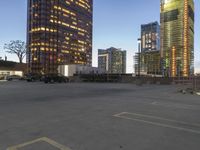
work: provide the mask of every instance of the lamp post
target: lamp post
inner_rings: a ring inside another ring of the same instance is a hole
[[[141,65],[141,39],[139,37],[138,42],[138,77],[140,77]]]

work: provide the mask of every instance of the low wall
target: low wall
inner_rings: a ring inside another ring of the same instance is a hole
[[[174,79],[172,78],[153,77],[134,77],[130,74],[99,74],[87,75],[81,74],[83,75],[75,75],[74,80],[78,82],[109,82],[126,83],[143,84],[172,84],[174,83]]]

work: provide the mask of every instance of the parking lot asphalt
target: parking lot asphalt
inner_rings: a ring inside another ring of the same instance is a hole
[[[180,87],[173,85],[149,85],[137,86],[133,84],[105,83],[78,83],[56,84],[45,84],[38,82],[32,83],[28,83],[24,81],[15,81],[11,82],[0,82],[0,150],[96,150],[200,150],[200,97],[188,94],[184,95],[177,92]]]

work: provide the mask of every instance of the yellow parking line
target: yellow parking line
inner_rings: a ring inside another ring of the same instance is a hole
[[[55,140],[52,140],[46,137],[41,137],[43,138],[38,138],[38,139],[26,142],[25,143],[14,146],[7,148],[7,150],[19,150],[19,148],[21,148],[25,147],[29,145],[31,145],[38,142],[45,142],[61,150],[71,150],[71,149],[54,141]]]

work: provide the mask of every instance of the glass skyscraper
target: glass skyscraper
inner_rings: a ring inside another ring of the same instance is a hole
[[[93,0],[28,0],[28,14],[27,37],[27,41],[28,47],[27,54],[28,72],[33,73],[45,74],[52,73],[57,73],[58,65],[73,64],[77,64],[92,65],[92,32],[93,4]]]
[[[151,22],[153,23],[145,24],[141,25],[141,52],[159,51],[160,51],[160,26],[158,22]]]
[[[162,68],[162,72],[164,76],[177,77],[177,76],[188,77],[194,74],[194,4],[193,0],[161,0],[161,54]]]
[[[158,22],[157,21],[141,25],[141,48],[139,56],[140,58],[140,67],[139,67],[141,74],[146,75],[160,75],[160,53],[160,26]],[[134,69],[137,70],[137,67]]]

